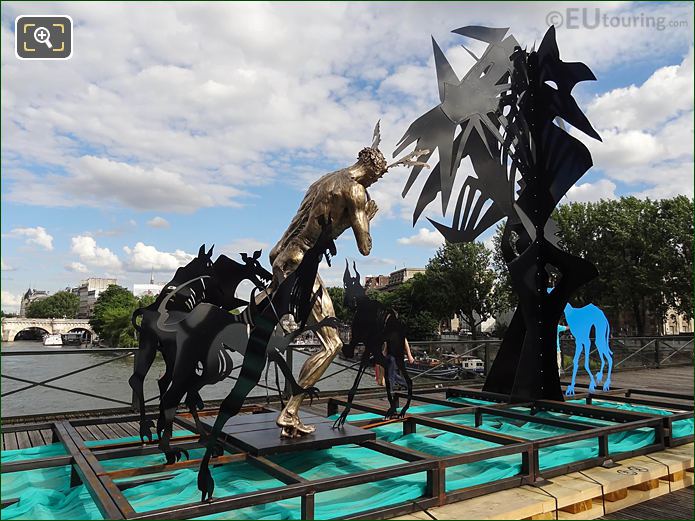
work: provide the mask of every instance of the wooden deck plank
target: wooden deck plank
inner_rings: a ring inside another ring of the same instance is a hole
[[[693,366],[688,366],[666,367],[659,369],[653,369],[621,371],[616,371],[612,373],[611,380],[612,387],[644,389],[667,391],[689,394],[693,394],[694,385],[693,378]],[[579,372],[576,380],[581,383],[588,384],[589,382],[588,376]],[[564,380],[568,379],[566,374],[562,379]]]
[[[21,431],[16,433],[17,436],[18,448],[21,449],[31,448],[32,444],[30,439],[26,431]]]
[[[47,445],[53,443],[53,433],[51,429],[43,429],[39,431],[45,444]]]
[[[117,435],[117,437],[121,438],[130,437],[131,435],[123,427],[120,423],[115,423],[110,425],[112,429]]]
[[[14,450],[18,449],[18,445],[16,435],[16,433],[11,432],[9,433],[3,433],[3,438],[4,450]]]
[[[106,439],[106,437],[101,431],[98,427],[97,425],[88,425],[84,427],[88,430],[87,431],[91,433],[95,440],[101,440]]]
[[[40,431],[36,430],[32,430],[34,431],[28,431],[28,433],[31,444],[32,447],[41,446],[45,444],[41,435]]]
[[[116,439],[120,437],[119,435],[115,433],[111,426],[107,424],[102,424],[97,426],[98,428],[102,433],[105,437],[105,439]]]
[[[86,427],[82,426],[77,426],[75,430],[79,433],[83,440],[88,441],[92,441],[96,439],[94,436]]]
[[[139,431],[139,426],[134,422],[120,422],[119,424],[123,430],[127,432],[129,436],[134,436],[138,435]]]

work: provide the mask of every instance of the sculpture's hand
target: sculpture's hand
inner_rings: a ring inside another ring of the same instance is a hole
[[[310,398],[310,402],[313,403],[313,398],[318,398],[319,394],[319,389],[315,387],[311,386],[308,387],[303,389],[303,393],[308,397]]]
[[[375,200],[369,200],[366,205],[366,212],[369,220],[372,220],[376,214],[378,210],[378,206]]]
[[[333,429],[342,428],[345,423],[348,416],[348,409],[346,408],[339,417],[340,418],[336,419],[332,427]]]
[[[167,465],[170,465],[180,461],[184,456],[188,460],[190,459],[188,451],[184,449],[173,448],[165,452],[166,462]]]
[[[362,255],[367,256],[370,254],[372,246],[372,239],[368,232],[358,242],[358,250]]]

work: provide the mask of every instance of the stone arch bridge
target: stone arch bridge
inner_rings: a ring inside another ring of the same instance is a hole
[[[3,342],[13,341],[18,333],[23,330],[31,328],[37,328],[45,330],[48,334],[64,334],[76,329],[89,331],[90,335],[94,336],[94,332],[87,319],[49,319],[25,318],[15,317],[17,318],[2,317],[1,337]]]

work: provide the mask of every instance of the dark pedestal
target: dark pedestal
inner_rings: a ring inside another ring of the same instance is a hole
[[[262,456],[279,453],[306,450],[318,450],[328,448],[333,446],[353,443],[358,444],[362,442],[375,439],[375,433],[369,430],[363,429],[346,424],[337,430],[332,428],[334,420],[319,416],[307,415],[302,416],[302,421],[306,424],[316,425],[316,432],[296,439],[280,438],[281,429],[275,423],[278,413],[240,414],[230,419],[223,428],[223,433],[229,442],[255,456]],[[208,428],[212,428],[215,421],[215,416],[207,416],[200,419]]]

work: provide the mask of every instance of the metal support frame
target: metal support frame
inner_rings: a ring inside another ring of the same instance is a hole
[[[474,389],[454,388],[417,390],[413,397],[416,401],[445,405],[451,409],[407,416],[387,423],[402,422],[404,434],[416,432],[419,425],[495,443],[494,447],[452,456],[435,456],[380,440],[364,441],[361,447],[400,459],[401,463],[382,468],[315,480],[309,480],[264,457],[250,455],[226,441],[222,443],[227,453],[212,462],[218,464],[245,461],[281,481],[282,487],[218,498],[208,503],[194,503],[136,513],[122,494],[122,490],[157,480],[171,479],[177,469],[197,465],[197,460],[106,472],[99,461],[158,453],[159,449],[154,443],[128,442],[87,447],[74,427],[97,425],[137,420],[136,415],[7,426],[6,433],[50,428],[67,449],[67,455],[3,464],[2,473],[71,465],[74,479],[83,483],[106,519],[162,519],[196,517],[300,496],[301,519],[314,519],[316,493],[422,472],[426,473],[425,495],[419,499],[341,517],[347,519],[392,517],[526,484],[534,485],[543,484],[547,478],[655,451],[692,440],[692,435],[672,440],[672,421],[693,417],[692,408],[669,402],[665,405],[681,411],[667,416],[631,412],[600,406],[540,400],[534,402],[511,404],[502,400],[502,396]],[[509,455],[519,455],[521,462],[519,475],[453,491],[446,491],[446,468]],[[559,427],[572,432],[537,440],[527,440],[445,421],[447,416],[471,414],[481,423],[490,415]],[[596,440],[598,447],[597,456],[540,471],[539,453],[542,449],[582,440]],[[632,451],[611,454],[608,443],[608,435],[640,428],[654,428],[655,443]],[[640,403],[642,395],[687,401],[684,395],[627,389],[611,395],[599,394],[595,398],[624,403]],[[538,417],[538,410],[612,421],[613,425],[595,426],[566,419]],[[487,405],[460,404],[434,397],[434,393],[444,393],[448,396],[466,396],[493,402]],[[201,447],[196,436],[184,436],[172,439],[173,446],[184,449]],[[353,400],[351,407],[358,411],[384,415],[387,409]],[[195,427],[188,414],[176,415],[176,424],[193,431]],[[327,403],[329,411],[338,412],[348,401],[332,397]],[[363,420],[351,424],[367,428],[383,425],[383,421]],[[245,408],[245,412],[270,411],[266,408],[253,405]],[[114,484],[115,479],[140,476],[136,480]],[[517,407],[528,407],[530,412],[520,411]]]

